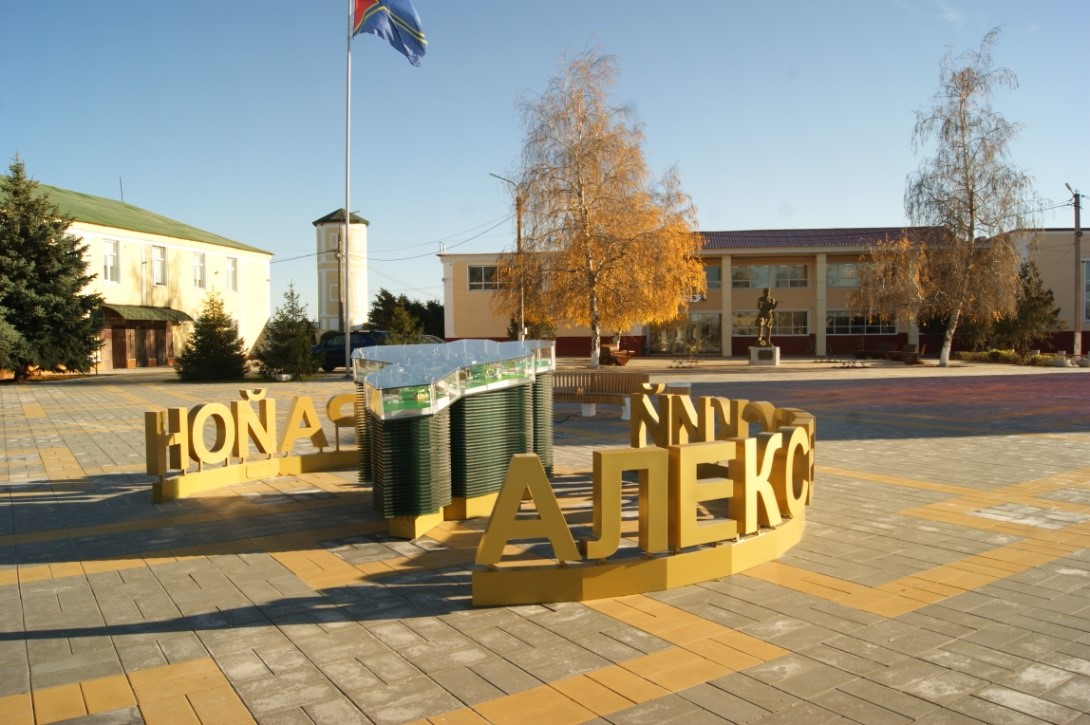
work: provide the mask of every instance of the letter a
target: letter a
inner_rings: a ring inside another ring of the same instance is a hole
[[[479,565],[490,565],[498,563],[508,542],[514,540],[546,538],[551,544],[557,559],[575,561],[581,558],[569,528],[553,492],[537,454],[516,454],[511,459],[504,482],[477,550],[475,562]],[[539,516],[532,518],[518,518],[522,495],[528,489]]]

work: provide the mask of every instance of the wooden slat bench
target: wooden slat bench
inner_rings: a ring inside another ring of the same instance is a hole
[[[558,370],[554,373],[553,396],[555,402],[580,403],[583,417],[593,417],[596,413],[595,405],[599,403],[621,405],[627,413],[629,396],[634,393],[641,392],[643,384],[650,382],[647,373],[607,370],[583,370]]]

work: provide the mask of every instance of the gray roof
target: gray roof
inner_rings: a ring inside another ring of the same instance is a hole
[[[796,229],[724,231],[707,231],[697,232],[704,238],[703,250],[799,248],[825,248],[848,247],[863,248],[876,242],[897,240],[904,234],[914,241],[919,241],[940,231],[935,227],[868,227],[862,228]]]

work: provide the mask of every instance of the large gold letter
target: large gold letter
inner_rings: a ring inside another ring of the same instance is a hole
[[[295,442],[299,438],[309,438],[314,446],[321,450],[329,445],[313,404],[312,400],[308,397],[299,396],[294,399],[278,448],[279,451],[290,455]]]
[[[759,526],[775,527],[782,523],[776,496],[770,481],[776,451],[782,447],[782,433],[761,433],[755,438],[747,438],[743,440],[737,464],[731,466],[731,476],[740,487],[739,495],[732,499],[730,505],[731,515],[738,523],[741,534],[755,533]]]
[[[597,539],[593,541],[584,540],[581,544],[588,559],[605,559],[617,551],[621,536],[622,473],[626,471],[639,471],[639,546],[644,552],[653,553],[667,550],[668,510],[668,452],[658,447],[644,448],[620,448],[593,452],[593,532]]]
[[[171,468],[179,470],[184,473],[189,466],[189,440],[185,408],[172,408],[165,411],[149,411],[145,413],[146,465],[147,474],[161,477]]]
[[[780,432],[785,440],[783,447],[776,451],[771,481],[778,503],[781,514],[794,518],[800,516],[809,498],[812,452],[807,432],[803,426],[780,427]]]
[[[737,538],[738,531],[737,522],[730,518],[717,517],[709,521],[698,521],[696,505],[707,500],[733,499],[736,495],[736,483],[727,477],[698,477],[698,467],[702,464],[716,464],[735,458],[736,446],[735,441],[715,441],[669,447],[670,462],[671,516],[670,539],[671,545],[675,550],[694,545]]]
[[[245,402],[235,401],[230,404],[237,431],[232,455],[243,460],[248,457],[250,440],[252,440],[258,451],[263,454],[272,455],[276,449],[275,400],[265,398],[262,390],[262,396],[257,398],[249,397]],[[258,402],[258,412],[254,411],[251,404],[255,398]]]
[[[477,548],[476,561],[477,565],[491,565],[500,561],[505,546],[511,539],[547,539],[551,544],[557,559],[575,561],[581,558],[537,454],[516,454],[511,459],[506,476],[486,528]],[[539,515],[533,518],[518,518],[520,504],[527,489]]]
[[[197,406],[190,410],[188,417],[190,433],[189,447],[191,456],[203,464],[214,464],[228,461],[235,436],[235,424],[228,407],[220,403],[210,403]],[[215,438],[211,447],[207,446],[204,439],[204,424],[210,419],[214,422]]]

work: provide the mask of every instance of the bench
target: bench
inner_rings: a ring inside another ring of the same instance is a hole
[[[854,353],[855,359],[865,359],[869,358],[880,359],[893,359],[891,356],[898,353],[897,345],[893,343],[876,343],[873,349],[860,349]]]
[[[634,393],[641,392],[643,385],[649,382],[649,376],[645,373],[583,369],[581,370],[558,370],[554,373],[553,396],[555,402],[581,403],[583,417],[593,417],[596,413],[596,403],[623,405],[622,419],[627,419],[629,396]]]
[[[900,359],[907,365],[914,365],[919,364],[921,356],[923,355],[926,349],[925,345],[917,351],[917,345],[913,344],[908,344],[900,354]]]
[[[633,351],[620,349],[619,345],[602,343],[600,351],[599,362],[603,365],[610,365],[623,366],[627,364],[630,358],[635,355]]]

